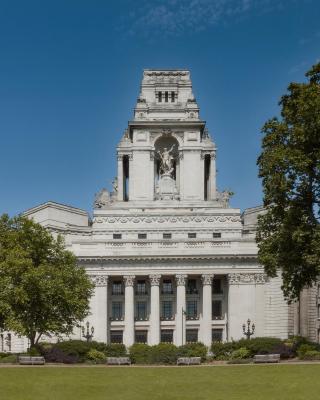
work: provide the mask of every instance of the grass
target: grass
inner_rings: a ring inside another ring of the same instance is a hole
[[[314,365],[307,365],[226,366],[208,367],[182,367],[178,368],[156,367],[127,368],[85,367],[36,367],[0,368],[0,400],[105,400],[109,399],[116,400],[206,400],[210,399],[219,400],[278,400],[306,400],[319,398],[320,388],[319,376],[320,372],[320,364]]]

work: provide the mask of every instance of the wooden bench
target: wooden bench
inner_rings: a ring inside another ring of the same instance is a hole
[[[280,361],[280,354],[267,354],[263,355],[255,355],[253,359],[253,362],[256,363],[279,363]]]
[[[107,364],[110,365],[131,365],[131,362],[129,357],[107,357]]]
[[[22,365],[43,365],[45,364],[45,360],[44,357],[40,356],[19,356],[18,359],[19,364]]]
[[[200,365],[201,363],[201,357],[179,357],[177,361],[177,365]]]

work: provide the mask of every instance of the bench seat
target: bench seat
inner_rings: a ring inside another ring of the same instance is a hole
[[[110,365],[131,365],[131,361],[129,357],[107,357],[107,364]]]
[[[255,355],[253,359],[253,362],[256,363],[279,363],[280,361],[280,354],[267,354],[263,355]]]
[[[19,356],[18,359],[19,364],[22,365],[43,365],[45,364],[45,360],[43,356]]]
[[[179,357],[177,361],[177,365],[200,365],[201,363],[201,357]]]

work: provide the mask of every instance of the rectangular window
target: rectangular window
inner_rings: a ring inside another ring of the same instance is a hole
[[[167,104],[168,100],[168,93],[166,90],[165,95],[165,101]]]
[[[196,329],[186,329],[186,342],[189,343],[194,343],[198,342],[198,330]]]
[[[163,233],[163,239],[171,239],[172,238],[172,234],[170,233]]]
[[[213,294],[221,294],[223,293],[222,288],[222,284],[221,279],[213,279],[212,290]]]
[[[145,233],[139,233],[138,235],[138,239],[147,239],[147,234]]]
[[[138,280],[137,283],[136,290],[136,294],[139,295],[145,295],[147,294],[146,285],[146,281],[144,280]]]
[[[212,329],[212,342],[221,342],[223,337],[223,330],[221,329]]]
[[[114,234],[113,235],[113,239],[122,239],[122,234],[116,233]]]
[[[196,233],[188,233],[188,238],[196,238],[197,237]]]
[[[147,342],[147,340],[148,332],[144,330],[138,330],[136,331],[135,332],[135,343],[141,343],[146,344]]]
[[[212,303],[212,318],[213,320],[218,319],[222,319],[222,301],[218,300],[214,300]]]
[[[110,342],[113,343],[123,343],[123,331],[110,331]]]
[[[221,238],[221,233],[219,232],[213,232],[213,238]]]
[[[162,102],[162,93],[160,90],[158,93],[158,102]]]
[[[122,282],[120,281],[113,281],[112,284],[112,295],[121,295],[123,294],[122,287]]]
[[[173,289],[172,282],[173,281],[165,279],[167,280],[163,280],[162,291],[163,294],[173,294]]]
[[[173,343],[173,330],[165,329],[163,330],[161,330],[161,339],[160,339],[162,343]]]
[[[171,102],[175,102],[175,93],[173,90],[171,93]]]
[[[112,302],[112,319],[115,320],[121,320],[123,315],[122,312],[122,302]]]
[[[171,320],[173,315],[173,305],[172,301],[163,301],[162,304],[162,319],[167,320]]]
[[[196,279],[188,279],[187,286],[187,294],[198,294],[198,292],[196,284]]]
[[[136,306],[136,310],[137,320],[146,320],[147,318],[147,303],[145,302],[137,302]]]
[[[191,300],[193,301],[187,301],[187,308],[186,313],[187,319],[196,319],[198,315],[197,312],[197,301],[195,300]]]

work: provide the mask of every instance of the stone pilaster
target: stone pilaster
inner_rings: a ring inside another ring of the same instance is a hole
[[[124,321],[125,325],[124,328],[123,343],[129,348],[134,342],[134,327],[135,329],[134,322],[134,289],[135,275],[128,275],[123,277],[125,286],[125,316]]]
[[[202,274],[203,293],[202,300],[203,300],[202,309],[201,333],[200,337],[202,337],[202,341],[206,346],[210,346],[212,339],[212,282],[214,275],[210,274]]]
[[[151,275],[149,276],[151,288],[150,302],[151,302],[150,325],[150,336],[148,341],[150,345],[154,345],[160,343],[160,283],[161,275]]]
[[[94,327],[94,335],[93,339],[97,341],[106,343],[108,335],[108,307],[107,303],[108,295],[108,275],[92,275],[90,277],[95,286],[94,293],[90,300],[90,307],[91,315],[85,320],[89,321],[90,325]]]
[[[185,314],[186,308],[186,290],[185,286],[188,275],[180,274],[176,275],[177,295],[177,300],[176,323],[176,345],[180,346],[181,345],[185,344],[186,328],[186,318]]]

